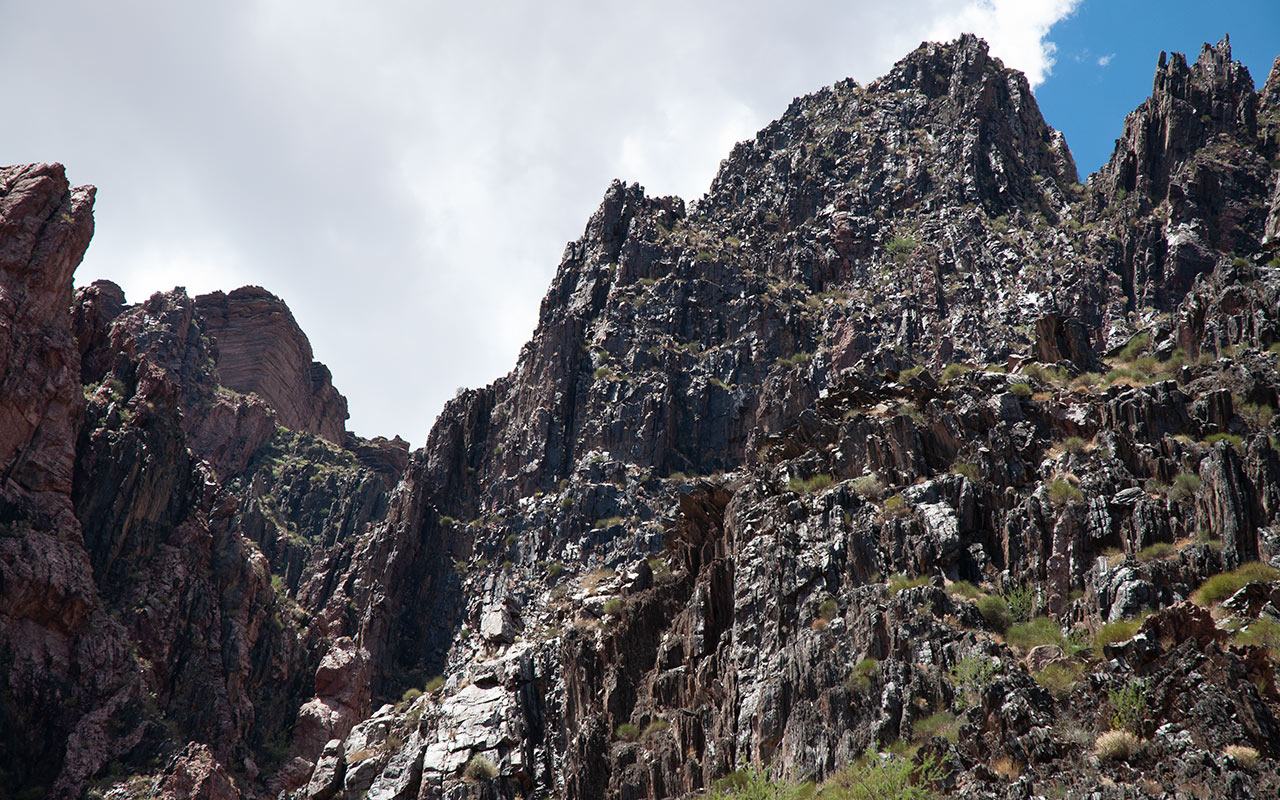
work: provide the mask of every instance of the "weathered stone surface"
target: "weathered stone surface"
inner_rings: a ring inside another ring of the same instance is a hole
[[[1037,361],[1052,364],[1065,361],[1069,362],[1082,371],[1096,371],[1102,369],[1102,363],[1097,356],[1090,338],[1088,328],[1076,319],[1063,318],[1060,314],[1047,314],[1036,321],[1036,337],[1033,350],[1033,354]]]
[[[1244,470],[1241,460],[1232,447],[1225,443],[1220,443],[1212,448],[1207,458],[1201,463],[1200,476],[1203,486],[1197,510],[1197,518],[1204,527],[1218,535],[1231,553],[1241,562],[1256,560],[1258,552],[1256,494]]]
[[[306,790],[307,800],[330,800],[342,789],[345,778],[346,768],[345,751],[341,739],[335,738],[326,743],[317,761]]]
[[[334,738],[344,739],[356,723],[368,715],[370,680],[369,654],[349,638],[343,637],[333,641],[315,673],[315,697],[300,710],[293,737],[294,744],[300,753],[313,757],[320,756],[326,742]]]
[[[1043,669],[1050,664],[1063,659],[1064,655],[1062,648],[1057,645],[1039,645],[1028,651],[1025,661],[1028,668],[1033,674]]]
[[[240,800],[241,795],[223,766],[214,759],[208,747],[192,742],[169,764],[156,786],[154,796],[159,800]]]
[[[484,614],[481,621],[481,634],[489,643],[502,644],[511,644],[523,628],[517,612],[509,601],[491,606]]]

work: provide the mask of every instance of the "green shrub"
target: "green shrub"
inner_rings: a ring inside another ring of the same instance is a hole
[[[1003,598],[1009,611],[1012,621],[1016,623],[1029,623],[1035,615],[1038,608],[1038,593],[1036,587],[1028,582],[1009,585],[1003,593]]]
[[[884,485],[877,474],[859,476],[850,483],[856,493],[865,498],[875,500],[880,498],[883,494],[885,489]]]
[[[935,737],[940,736],[953,743],[957,741],[960,724],[960,720],[952,713],[947,711],[941,711],[913,723],[912,728],[912,740],[919,742],[927,741]]]
[[[838,607],[836,600],[833,598],[828,598],[820,604],[818,612],[818,618],[826,620],[831,620],[837,615]]]
[[[574,499],[570,496],[566,496],[561,500],[560,505],[561,510],[566,510],[571,509],[574,503]]]
[[[1024,382],[1020,382],[1009,385],[1009,391],[1020,398],[1027,398],[1031,396],[1033,392],[1029,384]]]
[[[971,366],[953,362],[945,367],[941,373],[943,381],[950,381],[971,370]]]
[[[557,579],[564,571],[564,566],[559,560],[544,563],[544,567],[547,577],[552,580]]]
[[[642,734],[642,738],[646,740],[650,739],[655,736],[660,734],[669,728],[669,723],[665,720],[661,718],[656,718],[649,723],[645,728]]]
[[[491,760],[479,755],[475,755],[470,760],[464,769],[463,773],[465,777],[476,781],[485,781],[492,780],[498,777],[499,771],[497,767]]]
[[[809,362],[812,358],[812,353],[802,352],[798,352],[788,356],[777,358],[777,364],[788,368],[802,365]]]
[[[977,599],[977,606],[979,611],[989,627],[1000,634],[1006,633],[1012,623],[1012,618],[1007,604],[1002,597],[995,595],[985,595]]]
[[[1201,479],[1193,473],[1181,473],[1174,478],[1173,484],[1169,487],[1167,496],[1174,502],[1179,503],[1193,498],[1202,485]]]
[[[1191,599],[1199,605],[1206,606],[1219,602],[1229,597],[1244,586],[1253,581],[1273,582],[1280,579],[1280,570],[1259,562],[1250,562],[1233,571],[1219,574],[1208,579],[1192,595]]]
[[[1059,479],[1051,482],[1048,487],[1048,497],[1051,503],[1059,507],[1082,503],[1084,501],[1084,497],[1080,489],[1068,481]]]
[[[1064,638],[1060,628],[1055,621],[1046,616],[1042,616],[1025,623],[1011,626],[1005,635],[1006,642],[1027,650],[1040,645],[1064,645]]]
[[[593,376],[596,379],[607,379],[613,376],[614,372],[609,366],[602,366],[594,371]]]
[[[912,254],[916,250],[918,245],[915,239],[909,236],[895,236],[886,246],[886,250],[893,259],[899,263],[904,263]]]
[[[630,723],[624,723],[617,726],[615,733],[615,738],[622,741],[631,742],[637,741],[640,737],[640,731],[637,726]]]
[[[1234,635],[1234,640],[1241,644],[1265,647],[1270,651],[1273,658],[1280,658],[1280,621],[1264,615],[1248,623],[1249,624]]]
[[[1157,373],[1160,369],[1160,364],[1156,358],[1151,356],[1142,356],[1133,360],[1130,368],[1132,373],[1140,374],[1144,377],[1149,377]]]
[[[1136,555],[1137,560],[1144,562],[1148,562],[1162,560],[1175,554],[1176,550],[1172,544],[1166,543],[1155,543],[1139,551]]]
[[[1059,660],[1049,664],[1035,674],[1034,678],[1039,685],[1054,693],[1062,693],[1068,691],[1078,680],[1083,670],[1083,665],[1074,661]]]
[[[1086,447],[1086,442],[1082,437],[1072,436],[1062,441],[1062,446],[1063,450],[1068,453],[1078,455],[1084,452]]]
[[[665,559],[660,557],[656,557],[648,560],[648,564],[655,578],[659,580],[665,579],[671,577],[672,572]]]
[[[954,703],[957,710],[962,711],[976,701],[991,683],[997,671],[995,662],[982,656],[969,656],[959,661],[951,670],[949,676],[956,689]]]
[[[424,688],[424,692],[428,694],[434,694],[440,691],[445,684],[445,679],[441,676],[435,676],[427,682]]]
[[[969,462],[957,461],[951,465],[951,472],[963,476],[972,482],[977,482],[979,479],[979,471],[977,466]]]
[[[787,490],[798,493],[810,493],[823,490],[830,487],[834,481],[830,474],[821,473],[807,478],[795,477],[790,478],[787,484]]]
[[[774,774],[774,769],[752,766],[745,766],[719,779],[714,783],[710,794],[704,796],[706,800],[801,800],[812,796],[814,787],[809,783],[802,784]]]
[[[1022,373],[1043,383],[1064,385],[1069,379],[1069,374],[1061,368],[1052,366],[1046,366],[1037,362],[1033,362],[1022,366]]]
[[[1140,732],[1141,726],[1148,716],[1149,704],[1146,682],[1138,678],[1134,678],[1119,686],[1108,691],[1108,699],[1113,711],[1112,728],[1118,730],[1127,730],[1136,734]]]
[[[834,775],[823,785],[820,797],[824,800],[934,800],[941,797],[934,788],[945,777],[946,769],[932,754],[924,756],[918,766],[909,758],[877,754],[869,749],[862,758]],[[773,799],[774,795],[761,794],[752,797]]]
[[[1219,442],[1225,442],[1234,449],[1239,450],[1244,442],[1242,436],[1226,433],[1217,433],[1206,437],[1205,443],[1211,446]]]
[[[593,529],[600,530],[611,528],[623,523],[624,518],[620,516],[611,516],[613,517],[603,518],[596,521],[593,526]]]
[[[921,374],[926,369],[922,366],[914,366],[900,371],[897,378],[898,382],[904,383]]]
[[[896,594],[906,589],[922,586],[929,582],[929,576],[923,575],[911,578],[902,573],[896,573],[888,579],[888,589],[891,596]]]
[[[1103,647],[1130,639],[1137,633],[1140,628],[1144,618],[1138,618],[1124,619],[1102,624],[1094,636],[1095,652],[1100,659],[1105,657]]]
[[[1094,645],[1093,633],[1085,628],[1072,628],[1065,633],[1062,645],[1065,654],[1069,657],[1074,658],[1079,657],[1091,651]],[[1073,601],[1079,599],[1084,593],[1079,590],[1074,590],[1071,596]]]
[[[1254,426],[1261,428],[1267,428],[1270,424],[1275,414],[1275,409],[1270,406],[1247,402],[1238,404],[1236,408],[1237,412],[1243,417],[1251,421]]]
[[[970,582],[961,580],[953,583],[948,587],[948,592],[953,595],[958,595],[971,600],[976,600],[982,596],[981,590],[976,586]]]
[[[906,499],[900,494],[896,494],[885,499],[883,507],[886,514],[892,516],[901,516],[909,511]]]
[[[1109,371],[1103,378],[1103,382],[1108,386],[1123,380],[1129,380],[1138,383],[1144,383],[1143,376],[1131,370],[1121,368],[1117,368]]]
[[[421,697],[423,693],[421,690],[412,687],[405,690],[401,697],[401,701],[407,703],[411,703]]]
[[[865,658],[852,668],[846,678],[844,684],[846,688],[859,694],[865,693],[870,686],[871,678],[878,672],[879,662],[873,658]]]
[[[621,598],[613,597],[606,601],[603,605],[603,612],[608,615],[615,616],[621,615],[623,608],[623,602]]]
[[[1150,333],[1142,333],[1132,338],[1118,353],[1117,357],[1124,361],[1132,361],[1146,351],[1150,343]]]

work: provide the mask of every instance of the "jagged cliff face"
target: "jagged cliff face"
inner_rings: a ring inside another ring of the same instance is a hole
[[[1093,218],[1121,243],[1112,266],[1122,277],[1129,306],[1174,309],[1199,274],[1210,272],[1220,254],[1251,254],[1258,251],[1268,210],[1267,193],[1275,181],[1268,160],[1275,149],[1274,98],[1256,93],[1247,69],[1231,60],[1230,47],[1224,43],[1215,48],[1206,45],[1198,60],[1189,67],[1183,55],[1161,56],[1151,98],[1126,118],[1123,133],[1111,160],[1089,184],[1094,191]],[[1258,123],[1261,96],[1263,127]]]
[[[1066,143],[1043,122],[1025,79],[969,38],[919,48],[870,86],[845,81],[794,102],[783,116],[729,154],[708,195],[692,207],[616,182],[563,259],[514,372],[450,402],[421,450],[345,433],[346,404],[281,300],[256,287],[192,298],[179,288],[133,305],[105,280],[71,294],[71,275],[92,234],[92,189],[70,190],[59,166],[0,170],[0,770],[0,793],[188,797],[678,797],[704,789],[745,761],[820,780],[871,748],[912,747],[947,761],[939,789],[983,797],[1171,791],[1261,797],[1280,790],[1275,651],[1260,647],[1280,599],[1267,574],[1213,615],[1184,601],[1208,576],[1280,554],[1280,458],[1274,450],[1280,274],[1270,248],[1280,214],[1280,69],[1259,92],[1224,40],[1197,59],[1161,56],[1151,98],[1128,117],[1111,163],[1081,187]],[[1148,744],[1127,763],[1096,758],[1093,736],[1111,727],[1119,690],[1143,686],[1148,710],[1128,726]],[[1033,642],[991,612],[1004,595],[1046,615]],[[1103,625],[1151,612],[1136,637],[1098,635]],[[1222,753],[1229,744],[1260,751],[1257,769]]]

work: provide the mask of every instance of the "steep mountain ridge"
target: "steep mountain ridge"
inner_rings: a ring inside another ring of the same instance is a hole
[[[666,797],[698,792],[744,763],[775,763],[781,776],[825,778],[867,751],[913,742],[948,765],[939,788],[987,798],[1097,789],[1106,798],[1189,786],[1260,797],[1276,790],[1280,732],[1272,650],[1229,637],[1231,626],[1265,631],[1277,583],[1260,580],[1221,623],[1184,601],[1204,578],[1280,552],[1280,459],[1274,450],[1280,274],[1267,249],[1279,210],[1277,70],[1258,94],[1224,39],[1195,62],[1161,56],[1151,98],[1129,117],[1110,164],[1081,187],[1064,140],[1044,123],[1025,79],[970,37],[922,46],[866,88],[848,80],[803,98],[725,160],[707,196],[692,206],[616,182],[564,256],[513,373],[449,402],[422,449],[345,433],[345,403],[281,300],[255,287],[190,299],[180,288],[133,306],[107,281],[70,293],[70,276],[92,233],[91,190],[70,190],[60,167],[9,168],[1,173],[3,358],[0,411],[15,433],[4,440],[0,646],[6,731],[0,743],[5,788],[130,797]],[[1150,713],[1129,726],[1148,748],[1126,763],[1092,756],[1117,692],[1140,684]],[[1039,656],[986,611],[1022,593],[1046,616]],[[1088,659],[1072,643],[1151,610],[1136,637],[1097,643]],[[1222,749],[1247,743],[1263,758],[1252,772]],[[1042,680],[1047,666],[1078,676],[1062,685]]]

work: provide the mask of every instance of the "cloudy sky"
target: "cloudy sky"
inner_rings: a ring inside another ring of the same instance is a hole
[[[1280,50],[1274,1],[1185,5],[1187,41],[1147,41],[1172,32],[1140,23],[1120,36],[1113,8],[1122,7],[1130,23],[1172,16],[1169,2],[1081,0],[902,0],[891,2],[574,2],[565,0],[453,3],[417,0],[233,0],[199,4],[154,0],[0,0],[0,85],[7,109],[0,130],[0,162],[61,161],[74,183],[98,185],[97,233],[76,281],[112,278],[134,301],[179,284],[194,293],[258,283],[286,300],[351,404],[350,429],[364,436],[400,434],[418,446],[454,388],[486,384],[513,367],[566,241],[576,238],[613,177],[640,182],[650,193],[700,197],[729,148],[781,113],[791,98],[849,75],[866,83],[919,43],[973,31],[988,39],[995,54],[1028,74],[1051,124],[1107,153],[1125,112],[1147,95],[1158,49],[1190,49],[1231,29],[1237,47]],[[1116,87],[1105,129],[1091,127],[1100,90],[1088,80]],[[1260,84],[1267,69],[1246,60]]]

